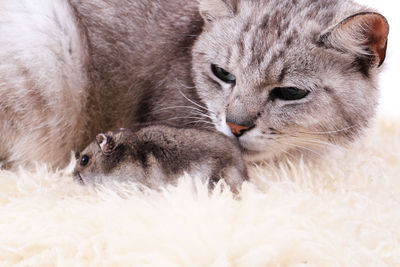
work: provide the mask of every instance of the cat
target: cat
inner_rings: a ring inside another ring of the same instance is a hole
[[[195,177],[201,178],[209,183],[211,189],[223,177],[233,192],[238,192],[242,184],[247,178],[247,171],[245,163],[241,156],[241,152],[234,141],[222,134],[214,134],[211,140],[209,131],[191,128],[180,128],[163,125],[153,125],[148,127],[129,129],[122,129],[106,133],[98,134],[95,140],[78,155],[74,175],[77,181],[83,184],[106,184],[111,181],[129,181],[155,189],[167,184],[174,184],[179,176],[186,172]]]
[[[385,59],[389,27],[385,17],[371,9],[347,0],[184,0],[67,0],[2,0],[0,11],[0,132],[0,160],[8,169],[17,166],[28,166],[36,160],[54,167],[63,167],[68,163],[71,150],[82,151],[98,133],[124,127],[128,128],[136,123],[164,123],[198,129],[210,129],[238,140],[244,159],[254,161],[267,160],[298,152],[316,154],[333,144],[345,144],[357,138],[368,126],[375,113],[378,93],[376,83],[379,70]]]

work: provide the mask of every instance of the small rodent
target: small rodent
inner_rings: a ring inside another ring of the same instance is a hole
[[[178,177],[186,172],[195,176],[199,176],[203,179],[209,179],[211,186],[223,177],[233,192],[237,192],[241,185],[247,178],[247,170],[239,148],[231,139],[221,134],[204,130],[179,128],[162,125],[144,127],[137,130],[122,129],[104,134],[99,134],[93,142],[77,156],[77,162],[74,173],[75,178],[83,184],[100,183],[111,181],[129,181],[138,183],[157,190],[162,185],[174,183]]]

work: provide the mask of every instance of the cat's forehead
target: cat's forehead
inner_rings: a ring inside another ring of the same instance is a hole
[[[213,29],[214,38],[209,43],[213,43],[215,54],[211,56],[223,67],[230,71],[244,74],[243,78],[262,83],[265,79],[277,82],[290,72],[294,69],[300,71],[304,74],[308,71],[312,73],[315,68],[321,70],[321,66],[314,64],[322,59],[317,49],[314,49],[320,35],[329,28],[341,21],[344,17],[357,11],[348,8],[343,1],[317,1],[305,0],[291,1],[240,1],[240,7],[235,17],[220,21]]]

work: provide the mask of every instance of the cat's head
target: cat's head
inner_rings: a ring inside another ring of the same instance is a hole
[[[334,0],[324,1],[300,0],[296,1],[205,0],[199,0],[199,9],[205,22],[204,31],[199,37],[193,49],[193,77],[200,97],[209,110],[213,122],[218,130],[229,136],[236,135],[248,159],[258,160],[281,155],[294,150],[302,150],[317,154],[319,149],[324,148],[332,144],[342,144],[354,139],[366,128],[374,115],[377,104],[378,92],[376,85],[376,75],[385,58],[389,27],[384,17],[349,1]]]

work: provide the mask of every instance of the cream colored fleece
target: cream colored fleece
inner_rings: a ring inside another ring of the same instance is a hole
[[[183,177],[177,187],[170,187],[161,192],[142,192],[128,185],[117,185],[113,188],[86,188],[74,183],[70,175],[72,167],[54,173],[39,165],[35,173],[22,170],[15,172],[0,171],[0,266],[239,266],[400,266],[400,118],[379,119],[369,136],[344,152],[333,155],[318,163],[286,163],[279,166],[251,166],[251,182],[244,185],[239,200],[234,198],[229,191],[217,191],[209,195],[205,186],[189,177]]]

